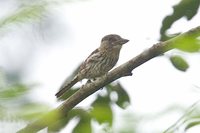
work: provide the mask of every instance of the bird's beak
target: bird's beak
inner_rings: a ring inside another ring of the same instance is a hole
[[[123,39],[123,38],[118,42],[122,45],[128,42],[130,40],[126,39]]]

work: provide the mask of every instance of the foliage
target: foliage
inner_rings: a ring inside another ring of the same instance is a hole
[[[39,21],[46,13],[48,8],[47,7],[48,4],[43,1],[39,2],[27,3],[29,2],[23,3],[26,1],[21,1],[21,3],[19,7],[10,14],[5,17],[0,19],[0,34],[3,35],[6,33],[4,32],[11,29],[10,27],[14,25],[18,25],[30,23]]]
[[[173,23],[174,23],[178,20],[183,17],[185,17],[189,20],[191,20],[196,14],[199,8],[200,2],[200,0],[181,0],[178,4],[173,7],[173,12],[171,15],[167,16],[163,19],[162,26],[160,30],[161,37],[160,40],[163,41],[173,38],[180,34],[181,33],[176,33],[172,35],[167,35],[166,31],[169,30]],[[180,39],[174,43],[174,47],[179,50],[186,52],[199,52],[200,50],[200,41],[199,39],[200,33],[199,36],[188,36],[186,37],[184,36]],[[186,71],[189,67],[189,65],[184,58],[180,55],[178,56],[172,56],[169,58],[171,63],[172,63],[175,68],[182,71]]]
[[[5,34],[5,31],[10,30],[12,25],[16,26],[15,25],[19,26],[20,25],[34,23],[41,21],[42,21],[42,19],[46,17],[46,16],[52,8],[50,8],[51,6],[63,4],[65,2],[70,2],[70,0],[36,0],[32,1],[26,0],[16,0],[18,3],[15,10],[13,10],[13,12],[9,14],[5,17],[0,19],[0,34],[1,36]]]
[[[167,30],[169,30],[173,23],[174,23],[178,20],[183,17],[187,17],[187,20],[191,20],[197,13],[200,4],[200,0],[181,0],[178,4],[173,7],[173,13],[170,15],[165,17],[162,22],[162,26],[160,30],[160,34],[161,34],[160,40],[163,41],[173,38],[174,38],[181,33],[176,33],[172,35],[167,35]],[[200,114],[199,109],[200,109],[199,105],[199,101],[189,108],[181,118],[173,125],[167,129],[164,133],[186,132],[189,128],[191,128],[200,124]],[[186,52],[192,53],[200,51],[200,40],[199,38],[200,34],[197,35],[199,36],[190,36],[186,37],[184,36],[178,41],[174,43],[174,47],[181,51]],[[174,67],[179,70],[185,72],[189,67],[189,65],[185,59],[179,55],[174,55],[169,58]]]
[[[189,107],[187,111],[185,111],[185,114],[174,124],[165,131],[162,133],[173,133],[178,131],[179,132],[185,132],[191,128],[196,126],[200,124],[200,105],[199,101],[197,102],[190,107]]]
[[[106,123],[111,128],[114,122],[113,121],[115,116],[112,108],[116,105],[124,110],[130,103],[130,99],[128,94],[121,84],[119,82],[110,84],[105,87],[106,94],[102,95],[97,95],[94,101],[89,105],[92,109],[88,110],[82,108],[78,108],[71,110],[67,116],[48,128],[49,131],[58,131],[65,127],[70,121],[76,118],[78,121],[73,130],[73,133],[79,133],[83,131],[88,133],[92,132],[92,120],[102,125]],[[47,105],[40,103],[33,102],[28,96],[29,92],[32,90],[33,86],[26,85],[19,82],[9,84],[8,78],[1,71],[0,76],[0,120],[4,120],[10,118],[11,115],[15,119],[21,119],[29,121],[35,119],[45,113],[49,108]],[[13,13],[8,15],[0,20],[0,32],[2,35],[4,29],[8,28],[12,25],[17,25],[30,23],[40,21],[45,15],[49,9],[48,7],[56,3],[57,4],[62,1],[49,1],[45,0],[30,2],[24,1],[26,0],[21,0],[21,4]],[[163,19],[162,26],[160,30],[161,37],[160,40],[164,41],[174,37],[180,33],[172,35],[167,35],[167,30],[169,30],[173,23],[180,19],[180,18],[185,17],[190,20],[195,16],[199,8],[200,0],[183,0],[173,7],[173,13]],[[171,133],[176,132],[176,129],[185,126],[185,131],[195,126],[200,124],[199,115],[200,117],[199,106],[195,105],[191,107],[179,121],[167,130],[166,129],[165,133]],[[198,37],[192,37],[186,38],[184,37],[173,45],[179,50],[190,53],[199,52],[200,48],[200,43]],[[177,69],[185,72],[189,67],[189,65],[183,57],[175,55],[169,58],[174,67]],[[65,100],[78,90],[77,88],[71,90],[58,100]],[[136,122],[132,130],[127,129],[120,132],[134,133],[137,126]],[[49,117],[57,117],[54,113]],[[141,121],[138,117],[137,122]]]
[[[189,68],[189,64],[180,56],[176,55],[177,56],[172,56],[171,55],[170,60],[174,66],[176,68],[181,71],[185,71]]]
[[[183,17],[186,17],[188,21],[189,20],[190,20],[196,15],[199,8],[200,2],[200,0],[181,0],[178,4],[173,7],[173,12],[172,14],[167,16],[163,19],[162,26],[160,30],[161,37],[160,40],[163,41],[167,40],[172,37],[169,36],[171,35],[167,35],[166,32],[172,25],[174,23],[178,20]]]
[[[6,75],[1,71],[0,72],[0,80],[1,78],[0,87],[0,108],[1,106],[0,115],[0,120],[14,119],[19,120],[19,119],[24,120],[32,120],[36,118],[45,112],[50,108],[46,105],[41,103],[33,102],[28,96],[29,93],[33,87],[20,83],[14,83],[8,84]]]
[[[56,127],[59,127],[59,129],[63,128],[71,119],[72,121],[74,117],[78,117],[80,119],[79,120],[73,131],[73,133],[80,133],[83,129],[81,128],[87,129],[87,132],[89,133],[93,130],[91,130],[92,125],[92,121],[96,121],[97,122],[101,125],[103,125],[106,123],[107,123],[107,127],[111,128],[113,123],[114,116],[114,112],[113,111],[112,106],[116,105],[121,108],[124,109],[130,104],[130,99],[128,94],[119,82],[115,84],[114,83],[108,85],[104,88],[106,92],[103,96],[99,95],[96,98],[91,104],[92,105],[88,105],[92,108],[90,110],[86,110],[82,108],[76,109],[71,110],[67,118],[59,124],[55,126],[54,127],[54,131]],[[67,91],[70,94],[66,94],[60,98],[60,100],[64,100],[67,98],[76,91],[78,90],[78,88]],[[113,98],[113,93],[116,94],[116,98]],[[52,127],[50,128],[51,130],[52,128]],[[78,110],[78,114],[77,112]]]

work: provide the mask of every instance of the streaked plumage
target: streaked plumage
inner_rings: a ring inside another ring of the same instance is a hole
[[[111,35],[106,35],[106,36],[102,38],[100,47],[93,51],[88,57],[82,64],[79,69],[78,73],[72,81],[61,88],[61,89],[57,94],[56,92],[56,97],[59,97],[69,89],[75,84],[79,81],[83,79],[93,79],[104,75],[110,70],[114,67],[117,62],[119,58],[120,51],[123,44],[127,43],[129,40],[121,38],[119,35],[113,34],[109,34]]]

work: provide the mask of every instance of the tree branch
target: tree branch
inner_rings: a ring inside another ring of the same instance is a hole
[[[97,91],[101,88],[110,83],[122,77],[132,75],[132,70],[148,61],[153,58],[162,54],[172,49],[176,48],[176,44],[180,42],[180,40],[186,37],[191,37],[191,35],[195,39],[200,36],[200,26],[190,30],[189,31],[179,35],[176,37],[164,42],[162,42],[155,44],[150,48],[146,50],[137,56],[116,68],[107,74],[107,76],[98,79],[91,83],[88,83],[85,85],[74,94],[61,104],[60,106],[44,115],[39,119],[29,124],[24,128],[18,131],[18,133],[27,133],[27,132],[31,133],[36,132],[55,123],[60,120],[67,116],[68,112],[73,108],[79,103],[92,94]]]

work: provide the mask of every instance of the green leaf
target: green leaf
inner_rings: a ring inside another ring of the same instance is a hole
[[[183,17],[186,17],[189,21],[197,12],[200,4],[200,0],[181,0],[180,3],[179,3],[173,7],[173,13],[170,15],[165,17],[162,23],[162,26],[160,30],[161,38],[160,40],[164,41],[168,39],[168,35],[167,37],[166,32],[171,27],[174,22]]]
[[[177,55],[173,56],[172,57],[171,55],[170,60],[174,67],[181,71],[185,71],[184,72],[189,68],[189,65],[186,61],[186,60],[181,57]]]
[[[52,125],[48,127],[48,131],[51,132],[57,132],[66,126],[69,122],[71,120],[76,117],[80,118],[80,120],[76,126],[74,130],[76,130],[75,132],[80,130],[81,132],[81,128],[82,130],[85,125],[85,128],[88,132],[91,127],[91,125],[89,125],[89,124],[91,120],[90,114],[85,110],[80,108],[76,109],[72,109],[67,115],[68,116],[63,116],[62,119],[58,119],[60,120],[53,123],[55,124],[52,124]],[[82,131],[84,131],[83,129]]]
[[[130,103],[130,99],[128,94],[121,84],[118,82],[116,85],[110,84],[105,87],[108,89],[108,93],[111,94],[112,92],[116,92],[117,94],[117,99],[118,100],[114,101],[120,108],[125,109]]]
[[[16,117],[21,119],[28,120],[32,120],[38,117],[47,112],[47,110],[51,109],[48,107],[50,106],[45,105],[47,104],[37,103],[27,103],[23,105],[21,105],[21,107],[17,110],[16,111]]]
[[[117,83],[116,87],[115,85],[116,89],[115,89],[118,95],[118,101],[117,99],[116,104],[120,107],[124,109],[129,105],[130,105],[130,99],[128,94],[121,84],[119,83]]]
[[[110,100],[108,96],[104,97],[98,96],[98,98],[93,102],[92,106],[93,108],[91,112],[91,116],[94,118],[101,124],[106,122],[110,124],[111,126],[112,124],[113,118],[113,114],[110,103]]]
[[[200,39],[199,41],[198,37],[194,36],[184,36],[174,42],[174,47],[180,50],[187,52],[199,52],[200,48]],[[199,35],[200,37],[200,32]]]
[[[0,28],[7,26],[11,24],[15,24],[18,23],[18,24],[23,22],[27,22],[27,20],[31,21],[32,20],[36,20],[41,18],[43,14],[46,10],[45,6],[47,5],[43,3],[41,4],[36,4],[28,6],[23,7],[19,9],[17,10],[19,11],[14,11],[16,12],[9,16],[8,16],[5,18],[0,20]]]
[[[27,86],[20,84],[17,84],[13,85],[4,89],[1,89],[0,92],[0,99],[3,100],[1,99],[6,100],[11,100],[11,98],[14,98],[19,97],[27,93],[29,90],[27,87]]]
[[[86,133],[90,133],[92,132],[91,121],[91,117],[89,113],[83,109],[75,109],[72,111],[74,112],[69,115],[76,117],[74,116],[78,116],[80,119],[80,120],[73,130],[73,133],[80,133],[84,131]]]
[[[73,130],[72,133],[92,133],[91,121],[92,120],[87,117],[81,117],[80,120]]]

